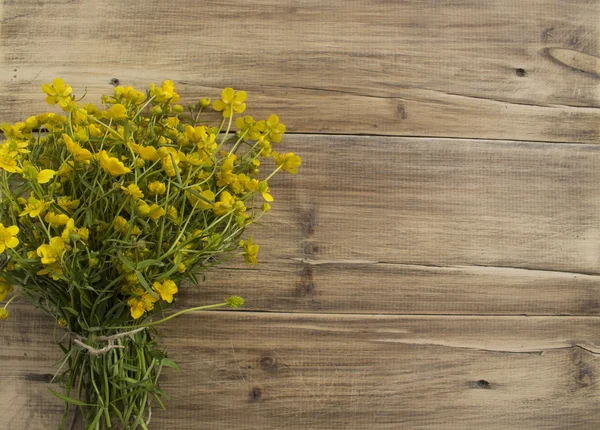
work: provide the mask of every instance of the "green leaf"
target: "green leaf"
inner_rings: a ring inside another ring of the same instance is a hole
[[[119,259],[129,270],[133,271],[135,270],[135,266],[132,261],[127,258],[123,253],[119,251],[117,254],[117,256]]]
[[[173,361],[167,358],[163,358],[161,361],[161,365],[163,366],[172,368],[180,372],[181,370],[179,366]]]
[[[137,269],[139,270],[152,266],[157,266],[161,267],[166,265],[158,260],[145,260],[140,262],[137,265]]]
[[[79,312],[74,309],[73,308],[64,306],[62,309],[74,315],[75,316],[79,316]]]
[[[57,392],[51,388],[48,387],[49,391],[55,396],[64,401],[75,405],[82,406],[96,406],[98,405],[88,404],[80,401],[64,395]]]

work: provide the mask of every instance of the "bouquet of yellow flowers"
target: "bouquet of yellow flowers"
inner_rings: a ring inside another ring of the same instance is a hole
[[[246,264],[257,264],[258,246],[251,239],[239,240],[244,229],[270,210],[269,181],[277,171],[296,173],[301,161],[297,154],[274,152],[272,145],[280,143],[286,129],[275,114],[257,122],[250,116],[237,116],[245,111],[246,92],[226,88],[212,105],[223,117],[219,127],[199,124],[200,113],[212,104],[208,98],[186,108],[177,103],[180,99],[171,80],[142,92],[130,87],[116,86],[113,96],[102,96],[103,110],[75,98],[70,87],[60,77],[42,87],[49,105],[59,105],[64,114],[44,113],[13,125],[1,124],[6,139],[0,143],[0,302],[18,286],[18,291],[0,309],[0,318],[8,318],[7,305],[19,295],[55,319],[66,332],[59,344],[65,355],[55,376],[64,392],[50,391],[66,403],[60,429],[67,425],[70,404],[80,410],[87,429],[124,428],[147,428],[153,403],[163,406],[164,393],[157,382],[163,366],[178,368],[154,339],[152,327],[189,311],[226,306],[236,308],[244,304],[240,296],[229,297],[221,303],[168,312],[180,288],[197,281],[198,276],[232,256],[243,255]],[[261,160],[272,158],[276,166],[261,181],[258,177]]]

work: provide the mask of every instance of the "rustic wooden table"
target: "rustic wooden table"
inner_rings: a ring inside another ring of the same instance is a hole
[[[259,0],[230,1],[0,0],[0,121],[14,122],[46,109],[40,87],[59,75],[94,103],[117,82],[142,88],[172,78],[185,102],[217,97],[224,86],[248,90],[250,115],[261,117],[276,111],[289,129],[283,145],[304,158],[298,177],[281,176],[270,185],[276,200],[268,224],[251,228],[262,248],[258,268],[236,263],[210,273],[200,290],[182,293],[181,306],[215,302],[232,293],[246,297],[244,310],[195,313],[172,322],[160,330],[172,358],[180,364],[183,372],[165,371],[163,388],[173,396],[167,411],[153,410],[152,429],[600,429],[600,60],[600,1],[420,0],[373,1]],[[13,317],[0,325],[0,429],[54,429],[63,405],[46,390],[60,353],[51,341],[55,323],[23,304],[13,307]]]

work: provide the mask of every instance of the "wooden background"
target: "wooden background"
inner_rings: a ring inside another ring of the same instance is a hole
[[[181,295],[182,307],[215,302],[232,293],[246,297],[248,306],[239,311],[213,311],[186,316],[160,329],[166,345],[183,370],[165,372],[163,387],[174,396],[166,411],[153,410],[154,429],[599,429],[600,421],[600,0],[346,0],[143,1],[89,0],[0,0],[0,121],[14,122],[46,109],[40,87],[59,75],[94,102],[113,89],[110,81],[142,87],[171,78],[186,102],[217,97],[224,86],[248,90],[250,115],[261,117],[276,111],[290,131],[284,145],[304,159],[298,176],[280,175],[271,186],[277,201],[266,226],[251,228],[262,249],[258,268],[233,263],[210,274],[200,290]],[[46,389],[59,353],[52,343],[53,322],[22,304],[12,307],[13,317],[0,326],[0,429],[53,429],[63,406]]]

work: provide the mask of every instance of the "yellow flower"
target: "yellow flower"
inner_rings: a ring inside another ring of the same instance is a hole
[[[146,310],[146,311],[150,311],[154,309],[154,303],[158,301],[158,298],[155,298],[152,294],[145,292],[141,297],[143,303]]]
[[[282,136],[286,131],[285,125],[279,122],[279,117],[273,113],[266,121],[260,121],[257,127],[260,131],[269,131],[269,136],[272,141],[277,143],[281,142]]]
[[[148,215],[149,219],[156,220],[166,214],[166,211],[161,207],[154,203],[150,205],[150,211]]]
[[[27,122],[17,122],[14,126],[7,123],[2,123],[0,129],[3,131],[6,138],[9,139],[19,140],[28,138],[30,134],[27,130]]]
[[[153,289],[159,294],[161,298],[169,303],[173,302],[173,295],[177,293],[178,289],[176,285],[172,280],[166,279],[162,284],[158,282],[153,282]]]
[[[21,212],[19,216],[23,216],[28,215],[33,218],[43,215],[48,205],[52,204],[52,201],[46,202],[42,199],[37,199],[31,196],[30,196],[25,205],[25,209]]]
[[[220,100],[216,100],[213,104],[214,110],[219,111],[223,111],[223,117],[228,118],[232,116],[233,112],[240,113],[244,112],[246,108],[245,102],[247,95],[245,91],[234,92],[233,88],[227,87],[222,92]]]
[[[182,153],[174,148],[170,147],[162,147],[158,149],[158,153],[160,156],[163,170],[170,176],[172,177],[176,176],[179,164],[182,158],[185,158],[185,154]]]
[[[53,227],[58,227],[64,225],[66,225],[70,218],[66,215],[61,213],[59,214],[55,214],[57,213],[51,211],[47,213],[44,219],[48,223]]]
[[[274,151],[273,154],[273,158],[278,168],[281,166],[281,171],[287,171],[293,174],[297,174],[297,169],[300,165],[302,161],[300,157],[291,152],[283,154],[280,154]]]
[[[46,101],[49,105],[53,105],[62,101],[68,97],[70,101],[70,95],[72,92],[72,87],[64,83],[63,79],[57,78],[53,80],[52,85],[48,84],[44,84],[42,87],[43,92],[47,94]]]
[[[61,237],[52,237],[50,240],[50,244],[46,244],[40,245],[37,249],[37,254],[41,259],[41,263],[45,265],[53,265],[59,263],[64,250],[65,244]]]
[[[129,141],[128,146],[132,149],[134,153],[138,154],[143,160],[156,161],[160,158],[159,154],[154,146],[144,146],[137,144],[133,141]]]
[[[4,300],[6,298],[7,294],[11,293],[13,290],[13,286],[7,283],[7,281],[3,279],[0,279],[0,302]]]
[[[168,101],[170,103],[176,103],[180,98],[178,94],[174,90],[174,85],[173,81],[169,80],[165,80],[162,85],[162,86],[158,88],[153,84],[150,85],[150,93],[158,103],[164,103]]]
[[[37,179],[38,183],[43,184],[47,183],[48,182],[53,178],[56,173],[56,171],[49,169],[44,169],[37,173]]]
[[[0,222],[0,253],[2,253],[7,249],[15,248],[19,244],[19,240],[16,236],[19,232],[19,228],[16,226],[11,226],[5,227]]]
[[[258,263],[257,259],[257,255],[259,251],[259,246],[252,243],[252,238],[249,238],[248,241],[241,240],[239,243],[239,246],[244,248],[244,257],[246,265],[250,265],[250,263],[256,264]]]
[[[154,195],[163,194],[166,192],[166,186],[163,182],[155,181],[148,184],[148,191],[149,193]]]
[[[252,116],[246,116],[244,117],[238,117],[235,122],[236,126],[239,130],[240,135],[244,135],[243,140],[257,140],[260,136],[260,132],[257,128],[257,123]]]
[[[121,120],[127,118],[127,109],[121,104],[115,104],[112,106],[107,110],[102,113],[102,116],[106,119]]]
[[[224,215],[233,210],[234,210],[236,214],[240,214],[244,212],[246,208],[243,202],[235,199],[228,191],[223,191],[219,196],[219,202],[215,203],[213,210],[216,216],[220,216]]]
[[[10,143],[5,143],[0,146],[0,168],[8,172],[13,173],[20,173],[22,169],[18,166],[17,157],[19,153],[12,148]]]
[[[135,297],[130,297],[127,302],[129,307],[130,307],[130,313],[133,319],[137,319],[139,318],[144,314],[145,310],[144,301],[139,298]]]
[[[265,201],[270,202],[274,200],[270,192],[268,185],[266,181],[262,181],[258,184],[258,188],[262,195]]]
[[[135,90],[132,86],[128,86],[124,89],[121,85],[114,88],[114,97],[117,99],[123,99],[134,104],[138,105],[142,103],[145,98],[145,94],[139,91]]]
[[[178,218],[178,213],[177,209],[173,206],[170,205],[168,209],[168,217],[173,220],[173,221],[176,225],[179,221]]]
[[[219,186],[225,186],[232,183],[237,180],[237,175],[233,174],[234,164],[237,158],[235,154],[229,154],[223,162],[220,170],[217,174],[218,179],[217,184]]]
[[[114,176],[119,176],[131,172],[131,170],[124,165],[121,161],[114,157],[110,157],[108,153],[104,149],[98,153],[98,159],[101,166],[105,172],[110,174]]]
[[[73,200],[69,197],[65,196],[63,197],[59,197],[57,200],[58,205],[67,211],[71,211],[76,209],[79,207],[80,201],[79,199]]]
[[[38,171],[37,167],[36,167],[28,161],[24,161],[23,164],[22,174],[25,179],[32,181],[34,180],[41,184],[44,184],[48,182],[53,178],[56,173],[54,170],[49,169],[45,169],[41,171]]]
[[[186,191],[186,196],[193,206],[201,209],[208,210],[213,208],[213,203],[215,196],[214,192],[207,190],[201,191],[198,185],[191,187],[190,191]]]
[[[141,189],[135,184],[131,184],[126,187],[121,186],[121,190],[123,190],[124,194],[130,196],[135,200],[143,199],[144,195]]]
[[[124,218],[120,216],[116,216],[115,218],[114,225],[115,230],[123,234],[127,234],[129,230],[129,224]],[[141,231],[138,227],[134,225],[132,228],[131,235],[134,236],[140,235]]]
[[[59,168],[58,172],[56,173],[63,179],[69,179],[74,169],[73,170],[73,165],[72,165],[68,162],[63,162]]]
[[[63,133],[62,136],[65,142],[68,151],[73,155],[75,160],[88,164],[93,157],[90,151],[81,147],[81,146],[73,141],[71,137]]]
[[[100,137],[103,135],[102,131],[98,125],[94,124],[91,124],[87,126],[89,133],[90,136],[95,137]]]
[[[179,263],[177,267],[177,271],[180,273],[184,273],[187,269],[186,265],[183,263]]]
[[[81,241],[87,242],[89,236],[89,232],[87,228],[79,228],[75,227],[74,221],[71,217],[67,222],[63,231],[61,237],[65,243],[70,243],[71,238],[83,240]],[[72,237],[72,235],[73,234],[76,236]]]
[[[150,213],[150,206],[144,201],[139,200],[137,203],[136,209],[136,213],[141,216],[148,216]]]

